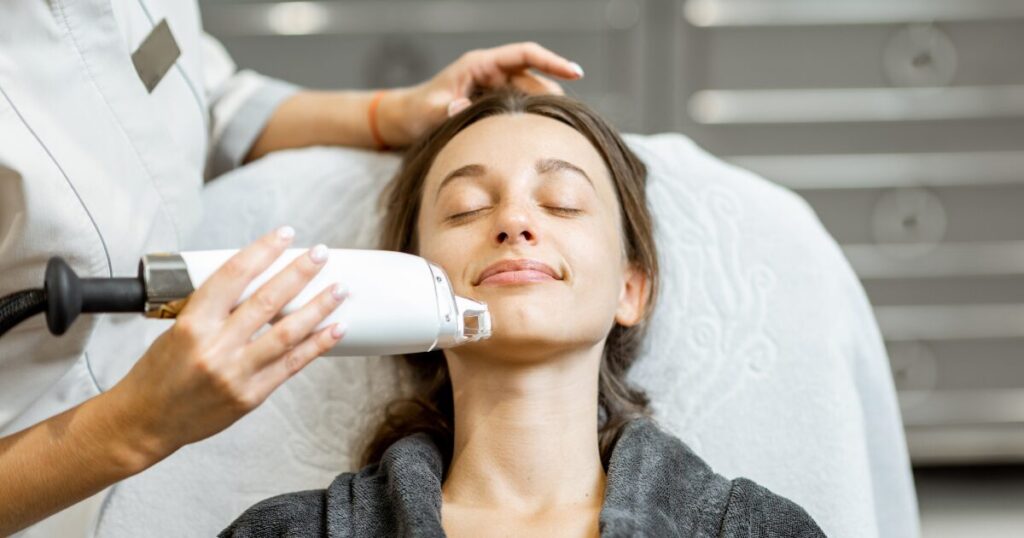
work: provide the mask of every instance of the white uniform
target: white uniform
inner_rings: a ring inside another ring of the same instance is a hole
[[[222,47],[202,32],[197,3],[179,0],[6,0],[0,8],[0,295],[41,285],[47,259],[62,255],[81,277],[134,276],[143,253],[177,250],[199,220],[203,180],[238,165],[274,109],[295,87],[248,72],[238,73]],[[0,435],[10,434],[73,406],[113,386],[148,347],[143,318],[137,315],[81,315],[66,335],[59,338],[49,335],[42,315],[25,322],[0,338]],[[150,93],[131,56],[164,18],[181,53]]]

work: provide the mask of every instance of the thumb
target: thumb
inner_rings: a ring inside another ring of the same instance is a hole
[[[457,114],[469,106],[472,102],[467,98],[461,97],[451,101],[448,106],[448,117],[451,117]]]

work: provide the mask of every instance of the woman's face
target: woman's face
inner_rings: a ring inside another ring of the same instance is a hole
[[[597,151],[581,133],[559,121],[533,114],[508,114],[483,119],[460,132],[440,151],[427,175],[418,220],[418,253],[446,269],[457,294],[486,302],[492,315],[492,338],[462,347],[461,351],[521,360],[541,359],[553,353],[602,346],[615,321],[627,326],[638,322],[642,308],[641,297],[645,280],[640,271],[632,269],[624,255],[620,209],[608,168]]]

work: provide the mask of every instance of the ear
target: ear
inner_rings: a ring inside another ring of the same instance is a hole
[[[638,324],[643,316],[646,307],[648,292],[648,279],[646,274],[633,264],[629,264],[624,276],[623,288],[620,294],[618,307],[616,312],[615,321],[620,325],[629,327]]]

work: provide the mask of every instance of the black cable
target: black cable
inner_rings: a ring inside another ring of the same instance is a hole
[[[0,298],[0,336],[2,336],[12,328],[31,316],[44,312],[47,306],[47,292],[43,289],[29,289],[10,294]]]

